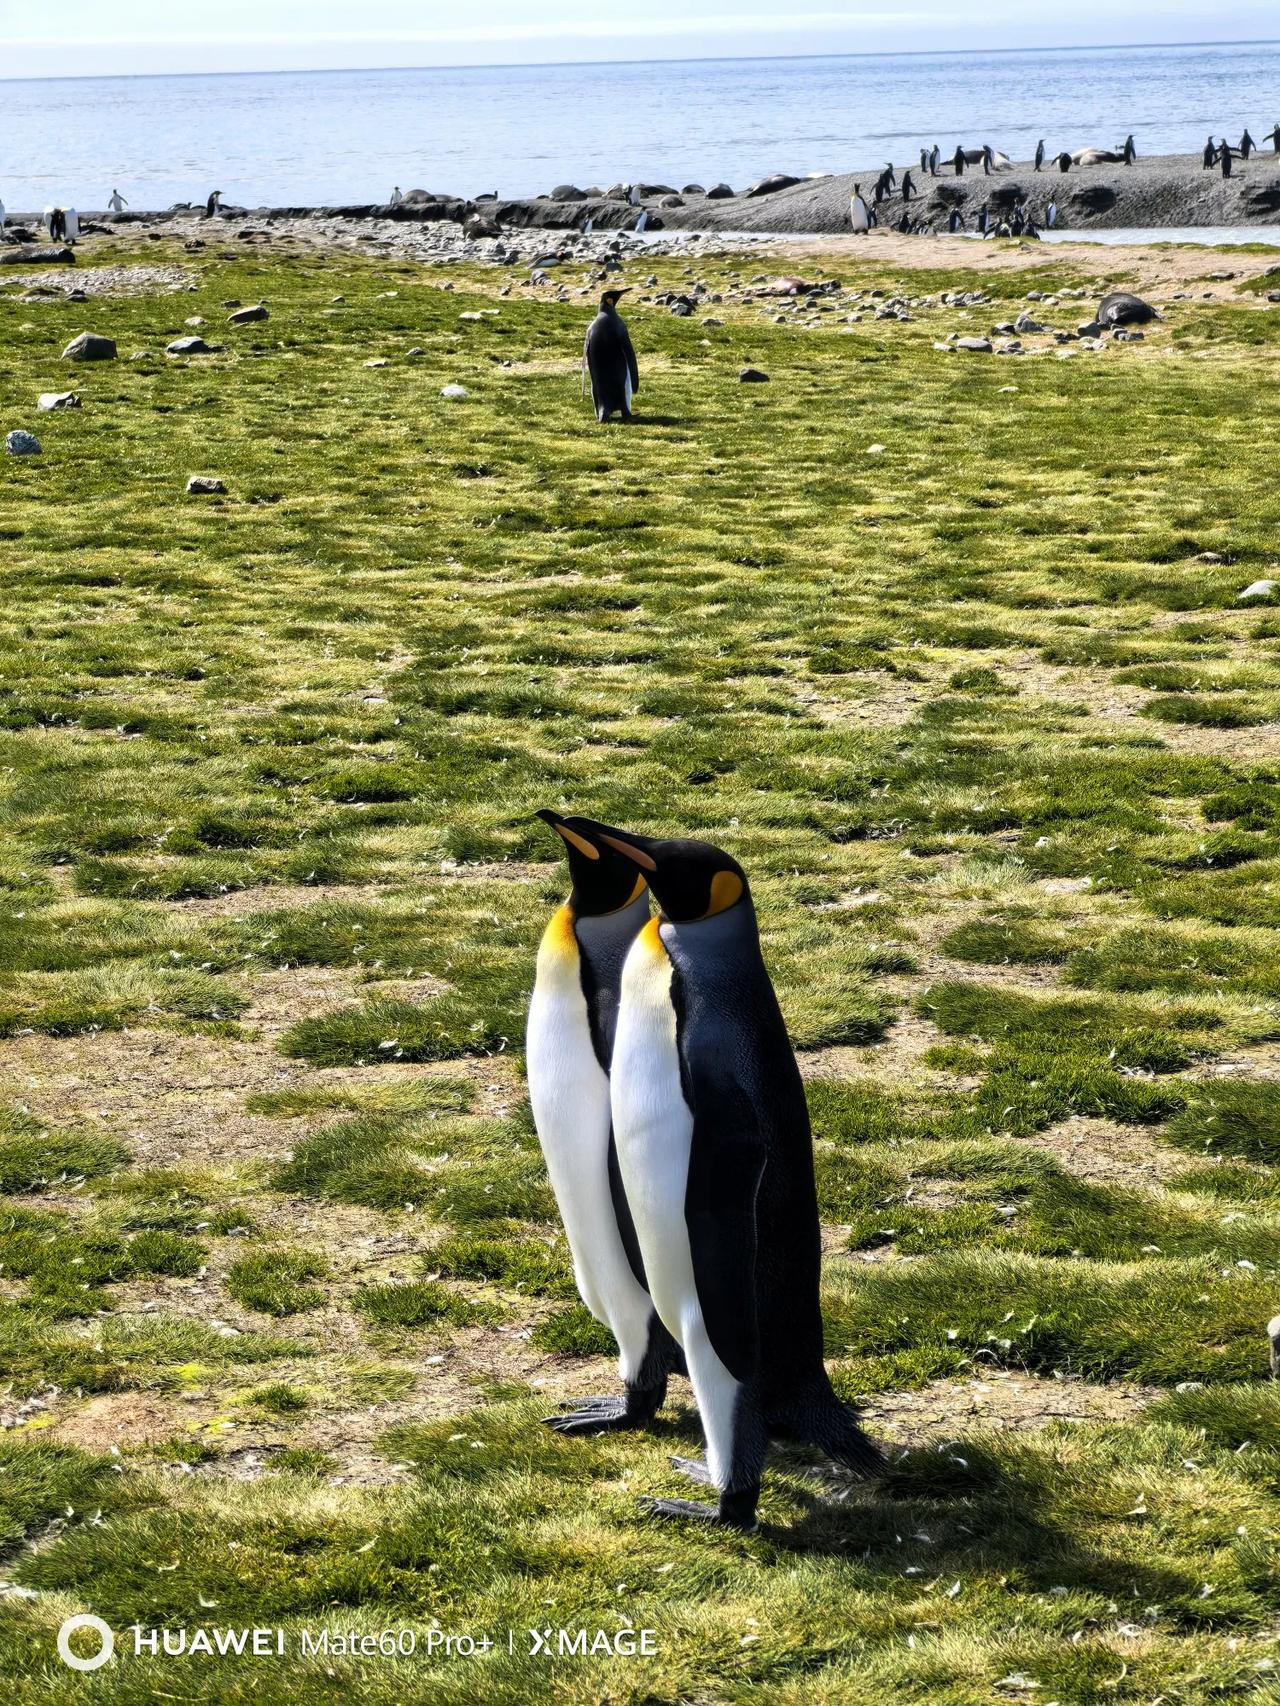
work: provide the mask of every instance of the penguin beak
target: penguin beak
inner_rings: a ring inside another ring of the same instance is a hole
[[[585,822],[594,837],[631,860],[643,870],[652,873],[658,870],[657,862],[646,848],[657,845],[652,838],[639,836],[588,820],[578,820]]]
[[[548,809],[541,809],[535,815],[541,820],[549,824],[561,837],[567,846],[593,861],[599,860],[601,856],[598,848],[585,838],[569,827],[561,815]]]

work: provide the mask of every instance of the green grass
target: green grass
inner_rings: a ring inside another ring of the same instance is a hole
[[[937,298],[976,282],[962,266],[895,267],[862,251],[805,262],[843,279],[846,300],[812,332],[734,297],[756,256],[698,259],[723,326],[672,318],[631,278],[645,415],[632,432],[596,430],[575,391],[589,279],[563,267],[566,301],[525,274],[224,241],[200,249],[90,236],[78,261],[175,261],[194,289],[75,303],[0,290],[0,378],[13,424],[65,376],[57,352],[90,320],[149,358],[77,373],[83,409],[39,418],[44,455],[6,463],[0,530],[0,1320],[0,1514],[9,1578],[38,1593],[0,1606],[0,1659],[15,1706],[68,1698],[51,1640],[71,1609],[131,1621],[491,1632],[497,1645],[474,1660],[119,1661],[85,1685],[102,1701],[506,1704],[847,1706],[1268,1700],[1274,1692],[1276,1404],[1264,1375],[1280,1258],[1273,1061],[1280,987],[1280,815],[1270,729],[1280,702],[1280,621],[1235,596],[1274,562],[1279,345],[1252,300],[1183,303],[1139,345],[1080,360],[959,361],[933,343],[1077,279],[1074,261],[987,267],[967,322]],[[581,1304],[523,1094],[521,1050],[535,946],[566,878],[540,806],[717,841],[749,868],[766,958],[805,1068],[828,1257],[823,1282],[830,1371],[842,1394],[877,1398],[896,1440],[882,1485],[849,1489],[796,1450],[774,1458],[754,1539],[654,1524],[636,1499],[686,1493],[668,1457],[698,1449],[683,1382],[652,1432],[569,1441],[538,1425],[616,1347]],[[655,1629],[652,1658],[533,1661],[504,1632],[558,1624]],[[158,357],[190,314],[220,328],[230,298],[272,305],[203,366]],[[1033,1404],[1031,1429],[981,1430],[977,1381]],[[912,297],[911,321],[844,320],[873,289]],[[87,1417],[120,1456],[58,1443]],[[1058,1426],[1086,1381],[1103,1419]],[[226,498],[187,499],[191,472],[218,472]],[[655,256],[660,288],[687,288],[683,263]],[[1222,458],[1248,421],[1250,455]],[[262,1331],[223,1321],[229,1300]]]
[[[378,1326],[401,1328],[416,1328],[435,1324],[470,1325],[494,1319],[497,1312],[482,1305],[469,1302],[459,1294],[431,1281],[416,1281],[364,1287],[354,1295],[354,1307]]]
[[[316,1307],[325,1300],[325,1292],[313,1282],[324,1277],[326,1265],[322,1259],[308,1252],[280,1249],[271,1249],[243,1257],[228,1269],[226,1284],[229,1294],[245,1308],[276,1316],[293,1315]]]

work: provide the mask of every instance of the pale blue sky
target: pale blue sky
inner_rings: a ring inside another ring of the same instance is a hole
[[[469,8],[410,0],[215,0],[197,23],[184,23],[172,0],[58,0],[41,7],[28,0],[0,0],[0,78],[210,70],[256,70],[638,58],[900,51],[1035,46],[1258,39],[1277,33],[1273,11],[1256,0],[1230,0],[1215,8],[1173,0],[1147,11],[1124,0],[1073,0],[1069,7],[1030,7],[1025,0],[986,0],[979,6],[924,0],[777,4],[777,0],[633,0],[631,7],[593,0],[485,0]]]

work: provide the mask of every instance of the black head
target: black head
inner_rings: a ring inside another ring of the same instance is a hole
[[[563,816],[551,810],[541,810],[535,815],[555,829],[563,841],[570,869],[573,910],[578,917],[601,916],[616,911],[639,898],[645,889],[645,877],[634,861],[584,833],[584,828],[595,828],[588,820]]]
[[[696,840],[650,838],[584,819],[574,820],[597,845],[616,850],[643,873],[667,920],[679,924],[703,921],[744,903],[750,912],[749,888],[744,870],[728,853],[710,844]]]
[[[630,287],[622,286],[616,286],[605,290],[601,295],[600,304],[601,311],[610,312],[615,311],[620,296],[626,293]]]

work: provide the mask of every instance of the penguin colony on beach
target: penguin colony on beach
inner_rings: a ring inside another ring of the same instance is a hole
[[[726,852],[701,841],[653,839],[583,818],[541,812],[566,847],[573,890],[542,937],[529,1021],[528,1074],[534,1118],[569,1241],[578,1288],[586,1305],[618,1338],[624,1397],[587,1399],[546,1421],[563,1433],[645,1426],[661,1404],[670,1372],[688,1373],[706,1437],[706,1464],[675,1458],[676,1468],[718,1490],[717,1504],[663,1499],[648,1501],[654,1512],[752,1530],[769,1441],[809,1441],[861,1476],[875,1472],[883,1460],[831,1386],[825,1370],[819,1297],[820,1239],[810,1131],[802,1082],[763,958],[746,873]]]

